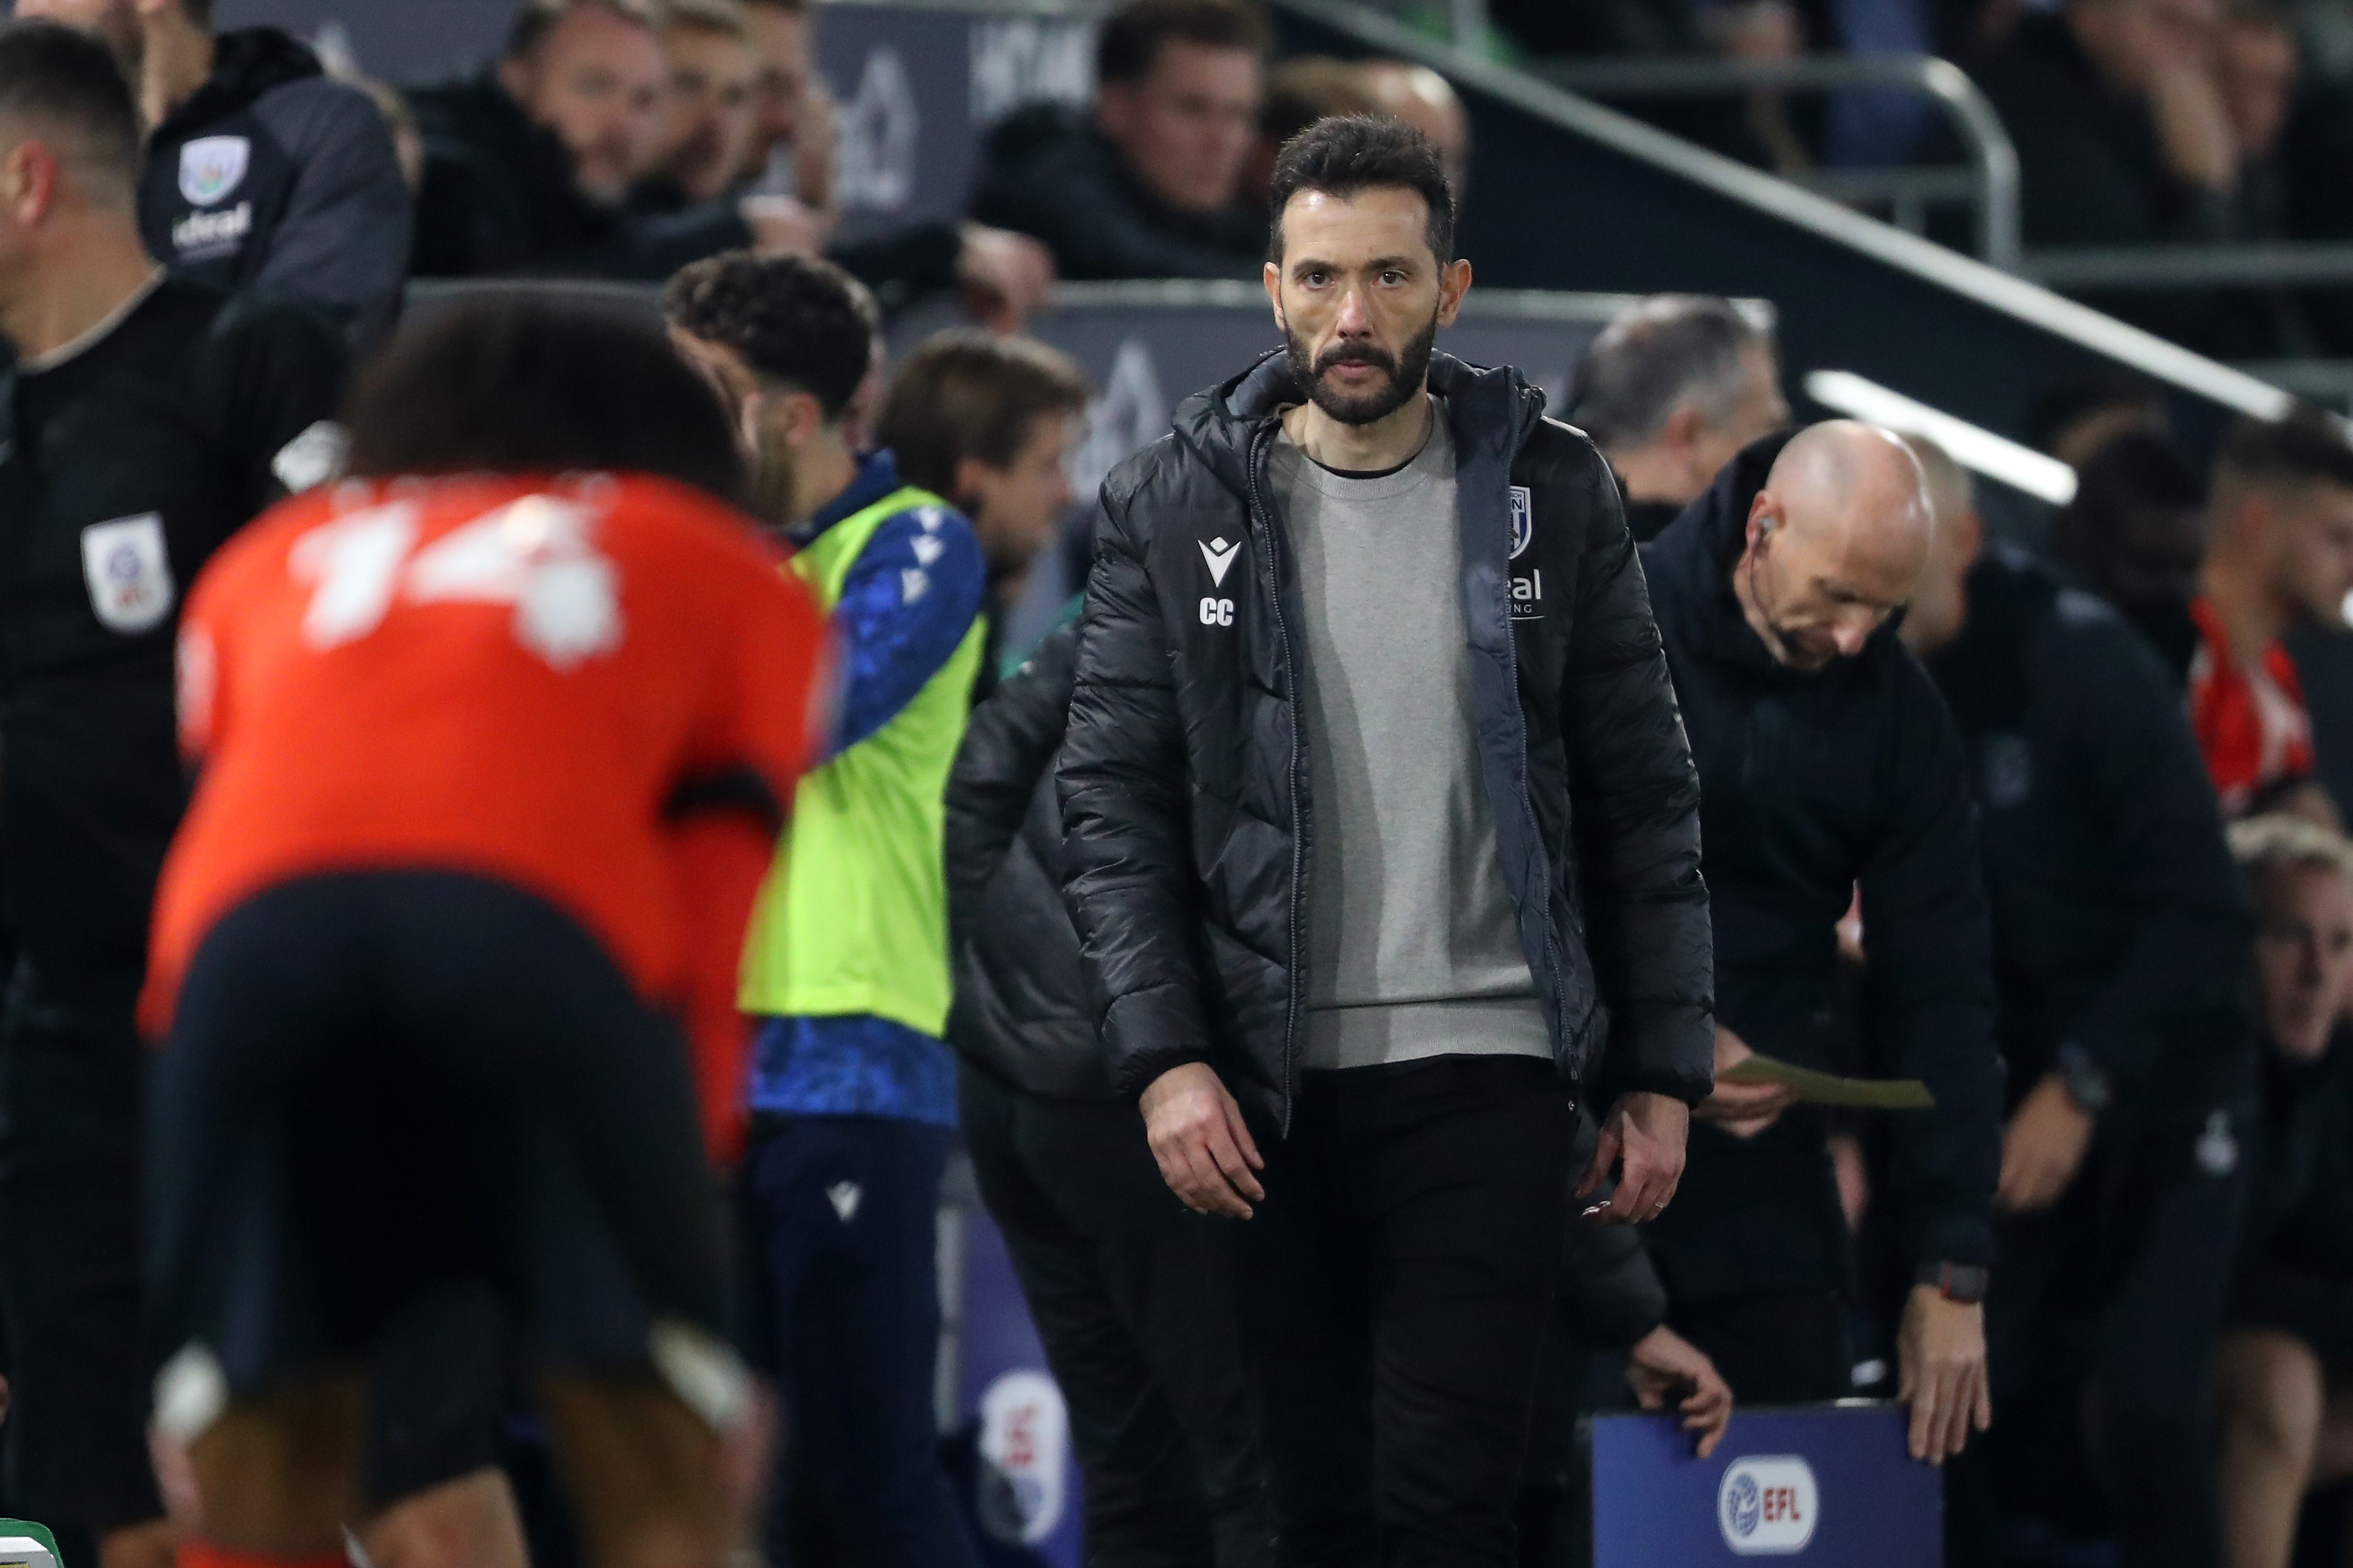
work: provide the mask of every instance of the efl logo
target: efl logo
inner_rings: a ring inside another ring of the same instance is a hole
[[[1790,1555],[1803,1551],[1812,1538],[1819,1511],[1819,1492],[1814,1474],[1805,1459],[1796,1456],[1743,1458],[1730,1466],[1719,1485],[1718,1521],[1726,1545],[1737,1555]]]

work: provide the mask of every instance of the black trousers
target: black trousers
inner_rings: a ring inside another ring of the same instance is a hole
[[[2211,1373],[2247,1182],[2252,1110],[2236,1103],[2128,1126],[2107,1125],[2070,1189],[2051,1210],[2003,1219],[1987,1316],[1995,1416],[1975,1478],[2001,1515],[2039,1521],[2072,1536],[2114,1535],[2122,1568],[2214,1568],[2222,1546],[2211,1431]],[[1957,1509],[1949,1559],[1957,1568],[1996,1560],[1994,1543],[1971,1527],[1973,1508]]]
[[[5,1486],[11,1508],[81,1543],[112,1528],[160,1517],[163,1510],[147,1458],[144,1432],[157,1357],[142,1333],[140,1269],[140,1131],[146,1057],[134,1026],[136,973],[68,984],[36,969],[29,958],[21,961],[9,994],[0,1047],[0,1301],[10,1352],[10,1402],[5,1428]]]
[[[1447,1057],[1399,1066],[1306,1075],[1287,1139],[1260,1131],[1267,1198],[1242,1229],[1244,1327],[1261,1405],[1280,1562],[1289,1565],[1507,1565],[1514,1562],[1514,1505],[1528,1436],[1537,1365],[1558,1275],[1577,1137],[1573,1101],[1548,1062],[1522,1058]]]
[[[1272,1543],[1259,1447],[1242,1374],[1236,1320],[1233,1223],[1190,1213],[1168,1191],[1146,1146],[1139,1112],[1129,1103],[1056,1100],[1019,1093],[965,1066],[960,1072],[962,1121],[980,1191],[1007,1243],[1068,1411],[1085,1483],[1085,1563],[1092,1568],[1258,1568],[1268,1562]]]

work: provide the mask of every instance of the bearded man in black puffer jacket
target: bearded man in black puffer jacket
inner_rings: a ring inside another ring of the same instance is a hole
[[[1268,287],[1291,348],[1182,407],[1175,429],[1106,481],[1061,770],[1065,873],[1115,1084],[1139,1100],[1164,1180],[1192,1207],[1243,1219],[1240,1288],[1281,1552],[1285,1562],[1505,1563],[1537,1351],[1559,1271],[1567,1187],[1618,1184],[1595,1217],[1640,1221],[1663,1208],[1680,1171],[1688,1106],[1709,1092],[1712,993],[1694,773],[1616,488],[1589,441],[1554,421],[1516,371],[1480,370],[1431,352],[1471,279],[1452,251],[1452,193],[1427,139],[1390,121],[1331,119],[1293,139],[1277,163]],[[1578,1101],[1602,1122],[1599,1149],[1581,1159]]]

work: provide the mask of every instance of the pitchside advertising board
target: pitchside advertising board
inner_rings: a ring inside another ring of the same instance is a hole
[[[1597,1417],[1590,1429],[1594,1568],[1690,1568],[1787,1559],[1815,1568],[1938,1568],[1942,1562],[1942,1472],[1909,1458],[1905,1412],[1885,1405],[1852,1403],[1832,1408],[1740,1412],[1711,1459],[1699,1460],[1672,1416]]]

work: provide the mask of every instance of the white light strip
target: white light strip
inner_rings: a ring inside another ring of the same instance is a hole
[[[1820,370],[1807,374],[1802,384],[1808,395],[1821,405],[1904,435],[1919,435],[1935,442],[1963,467],[2059,507],[2073,500],[2078,485],[2075,471],[2065,463],[1927,405],[1848,371]]]

